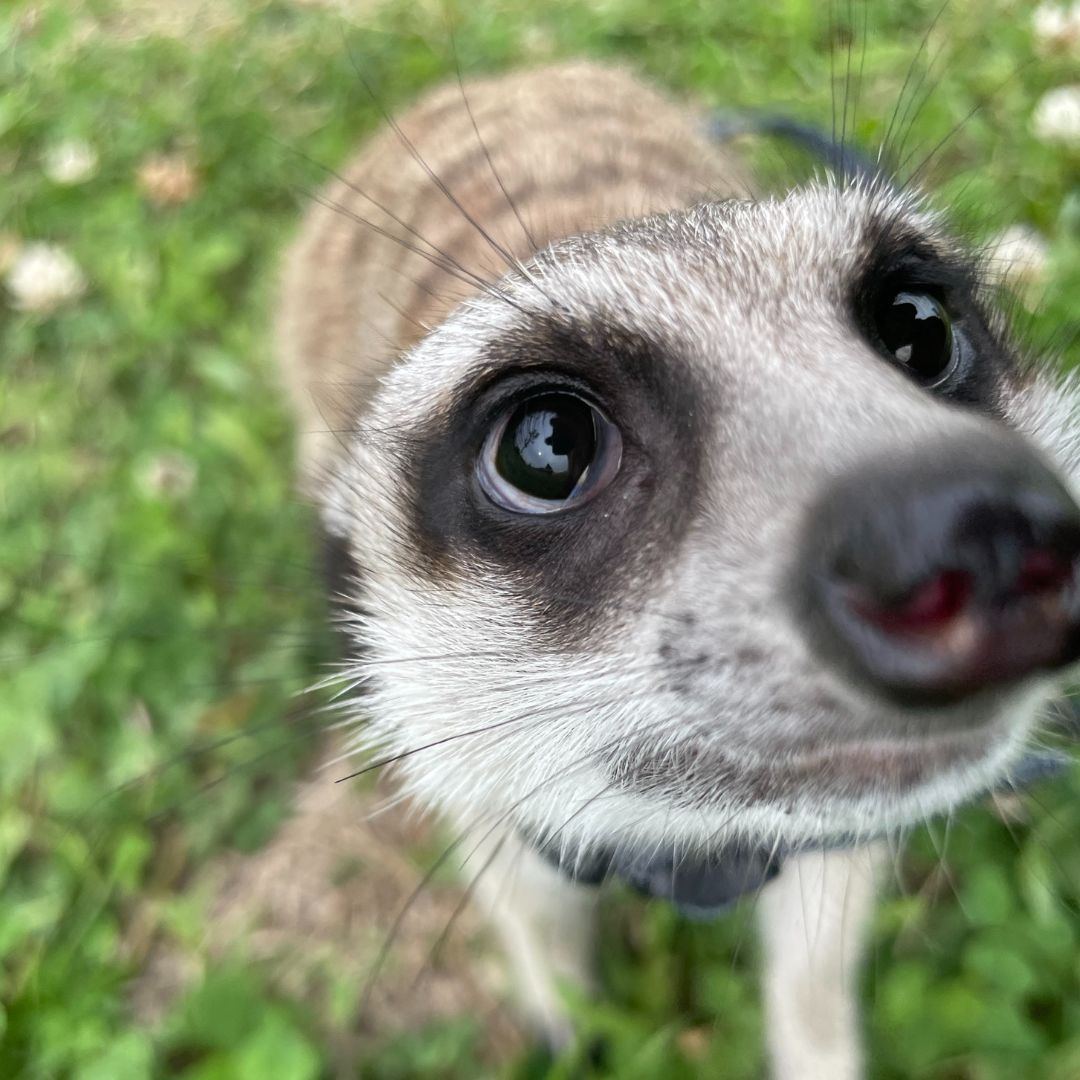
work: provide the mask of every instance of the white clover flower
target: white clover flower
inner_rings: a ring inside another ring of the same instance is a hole
[[[72,139],[55,144],[46,150],[42,163],[44,174],[54,183],[67,186],[80,184],[90,179],[96,174],[98,166],[98,154],[94,147],[86,141]]]
[[[1080,146],[1080,83],[1056,88],[1046,93],[1039,101],[1033,113],[1032,122],[1035,134],[1041,139],[1048,142],[1059,142],[1074,146]]]
[[[1080,48],[1080,0],[1074,0],[1071,6],[1054,4],[1043,4],[1036,8],[1032,17],[1032,27],[1037,44],[1045,51],[1069,51]]]
[[[26,245],[19,253],[5,278],[5,284],[15,307],[22,310],[46,315],[81,296],[87,287],[86,278],[76,262],[65,250],[56,245],[38,242]]]
[[[1027,225],[1013,225],[1003,231],[987,245],[990,271],[1000,280],[1006,281],[1014,287],[1024,287],[1038,285],[1045,279],[1048,262],[1048,244],[1039,232]]]

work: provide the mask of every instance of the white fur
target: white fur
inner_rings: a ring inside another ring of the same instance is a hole
[[[761,896],[760,915],[765,956],[765,1001],[769,1020],[768,1037],[776,1080],[856,1080],[862,1075],[858,1016],[854,994],[860,952],[873,903],[876,881],[889,855],[881,844],[849,851],[811,853],[788,862],[780,876]]]

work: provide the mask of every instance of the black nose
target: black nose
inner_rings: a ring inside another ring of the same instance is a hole
[[[1080,546],[1080,511],[1056,476],[1019,440],[1003,432],[941,444],[909,458],[877,464],[840,479],[811,514],[798,593],[812,643],[858,679],[894,699],[914,703],[948,703],[993,685],[1017,681],[1038,671],[1060,667],[1080,657],[1080,605],[1076,585]]]

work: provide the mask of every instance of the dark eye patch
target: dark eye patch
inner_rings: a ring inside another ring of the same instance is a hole
[[[994,332],[979,298],[978,278],[973,265],[955,252],[944,253],[918,234],[893,222],[869,231],[866,258],[855,279],[850,302],[854,320],[866,341],[884,358],[929,392],[959,404],[997,413],[1002,382],[1017,366],[1007,345]]]
[[[594,325],[538,316],[530,323],[488,344],[474,381],[458,387],[451,405],[411,437],[403,471],[411,489],[413,544],[418,571],[466,582],[479,562],[498,570],[506,586],[537,614],[537,630],[562,648],[596,623],[597,614],[627,602],[627,585],[632,579],[639,594],[641,581],[664,565],[653,553],[677,545],[695,514],[708,408],[688,364],[645,337],[607,325],[599,315]],[[621,435],[621,461],[617,474],[594,497],[561,513],[525,514],[501,506],[483,490],[475,465],[493,424],[537,395],[573,395],[601,410]]]

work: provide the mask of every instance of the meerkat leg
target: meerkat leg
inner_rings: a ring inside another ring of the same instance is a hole
[[[876,845],[844,851],[806,853],[787,862],[778,878],[764,890],[759,906],[764,946],[764,990],[769,1046],[775,1080],[857,1080],[861,1075],[861,1043],[855,985],[862,945],[872,911],[876,879],[887,855],[883,848]]]
[[[523,842],[514,831],[501,831],[477,841],[465,867],[466,881],[472,880],[475,899],[495,926],[509,959],[518,998],[527,1017],[555,1053],[572,1043],[574,1033],[562,992],[563,986],[589,994],[594,990],[593,955],[597,889],[573,883]]]

